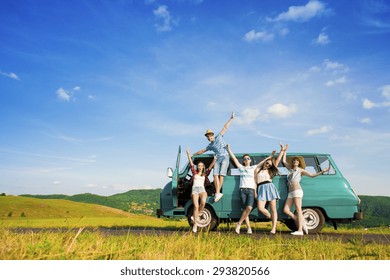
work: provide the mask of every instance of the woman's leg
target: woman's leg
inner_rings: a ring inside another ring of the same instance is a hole
[[[278,219],[276,205],[276,199],[275,199],[271,201],[270,202],[271,217],[272,226],[271,233],[274,234],[276,233],[277,219]]]
[[[269,219],[271,219],[271,215],[269,211],[265,208],[266,201],[258,200],[258,210]]]
[[[294,201],[293,198],[287,198],[284,206],[283,212],[294,220],[298,227],[298,224],[297,217],[292,211],[291,213],[291,208]]]
[[[193,209],[194,225],[195,229],[197,227],[197,223],[199,212],[199,195],[197,194],[192,194],[192,199],[194,207]]]
[[[199,213],[202,212],[206,204],[207,194],[207,192],[203,192],[199,194],[200,199],[199,212]]]
[[[300,197],[295,197],[293,198],[296,210],[297,223],[298,231],[302,231],[303,227],[303,223],[302,206],[302,198]]]

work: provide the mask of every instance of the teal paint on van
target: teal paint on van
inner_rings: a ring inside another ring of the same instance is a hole
[[[311,173],[317,172],[328,166],[331,168],[328,174],[320,175],[314,178],[302,176],[301,185],[304,193],[302,204],[305,220],[310,233],[315,233],[320,231],[326,222],[331,223],[337,229],[337,223],[349,223],[363,218],[360,205],[360,200],[329,154],[303,153],[288,153],[288,157],[301,156],[306,160],[306,169]],[[168,172],[172,180],[166,184],[160,195],[160,208],[156,213],[158,217],[187,217],[189,224],[194,224],[191,219],[192,207],[190,179],[191,173],[188,163],[180,174],[180,160],[181,148],[179,147],[175,169]],[[238,221],[242,213],[241,202],[239,192],[239,173],[231,160],[224,182],[222,192],[225,196],[218,202],[214,203],[214,197],[209,194],[204,212],[200,216],[202,221],[198,221],[198,226],[216,229],[219,223],[226,222]],[[280,164],[278,168],[281,172],[281,176],[275,176],[273,182],[278,190],[281,198],[277,203],[278,220],[284,223],[292,230],[296,229],[294,222],[288,216],[283,213],[283,209],[287,195],[287,170]],[[249,217],[251,221],[259,222],[268,220],[258,211],[256,202]],[[197,155],[193,160],[195,164],[201,160],[208,166],[212,160],[212,154]],[[270,154],[264,153],[250,153],[252,160],[252,164],[257,164]],[[235,153],[237,158],[241,159],[244,153]]]

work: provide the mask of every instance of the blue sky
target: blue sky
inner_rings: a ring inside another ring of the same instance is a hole
[[[203,135],[206,129],[220,130],[233,111],[237,114],[224,138],[234,152],[268,152],[279,148],[279,141],[290,144],[290,151],[330,153],[357,193],[361,195],[390,195],[388,179],[390,155],[389,113],[390,109],[390,3],[382,0],[301,1],[165,0],[126,1],[68,0],[2,0],[0,12],[0,165],[0,191],[9,194],[74,194],[88,192],[103,195],[109,195],[137,188],[162,188],[168,180],[165,173],[167,166],[174,166],[178,146],[190,147],[193,153],[209,144]]]

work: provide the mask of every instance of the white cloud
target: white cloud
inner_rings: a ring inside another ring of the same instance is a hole
[[[363,124],[371,124],[372,122],[371,118],[370,118],[366,117],[368,118],[363,118],[359,121]]]
[[[331,126],[322,126],[322,127],[310,130],[306,132],[306,135],[311,136],[319,134],[322,134],[327,133],[333,130],[333,127]]]
[[[390,107],[390,101],[378,102],[376,103],[366,98],[362,100],[362,105],[364,109],[371,109],[375,107]],[[390,85],[384,85],[378,89],[381,93],[381,94],[386,100],[390,100]]]
[[[309,72],[314,73],[322,71],[321,70],[321,68],[317,66],[314,66],[310,68],[309,71]]]
[[[260,117],[260,110],[256,109],[248,108],[244,110],[240,116],[239,114],[236,118],[236,122],[239,124],[249,124],[259,119]]]
[[[347,78],[344,76],[340,78],[335,80],[330,80],[325,83],[325,85],[329,87],[334,86],[338,84],[343,84],[347,82]]]
[[[267,111],[270,115],[276,118],[285,118],[289,117],[294,114],[297,110],[295,103],[288,106],[280,103],[276,103],[268,108]]]
[[[386,98],[386,99],[390,99],[390,85],[386,85],[378,89],[381,91],[382,96]]]
[[[374,103],[366,98],[365,98],[362,103],[364,109],[371,109],[376,106],[375,103]]]
[[[352,91],[348,90],[350,91],[343,92],[342,95],[343,98],[348,101],[353,101],[357,100],[357,96],[358,97],[356,93]]]
[[[172,30],[172,27],[173,21],[167,6],[166,5],[162,5],[153,11],[153,13],[157,21],[162,21],[162,23],[156,23],[155,25],[156,31],[162,32],[166,32]]]
[[[76,86],[71,89],[72,90],[67,90],[61,87],[56,92],[57,96],[60,100],[67,101],[75,100],[74,95],[75,91],[79,91],[81,90],[80,86]]]
[[[329,37],[326,33],[322,32],[321,32],[315,40],[314,42],[319,45],[328,45],[326,44],[330,43],[330,41]]]
[[[333,71],[334,74],[340,73],[344,73],[349,71],[349,67],[346,66],[340,63],[328,60],[327,58],[323,63],[324,69],[328,71]]]
[[[283,38],[285,36],[290,32],[288,28],[284,28],[280,30],[279,33]]]
[[[7,73],[0,70],[0,75],[4,75],[3,76],[17,80],[21,80],[20,79],[16,74],[11,72],[12,73]]]
[[[52,184],[55,185],[59,185],[62,183],[59,181],[53,181]]]
[[[288,8],[288,11],[279,14],[276,18],[272,19],[268,19],[271,21],[291,21],[304,22],[309,20],[317,16],[320,16],[330,11],[326,9],[325,4],[319,1],[315,0],[311,0],[304,6],[292,6]]]
[[[59,88],[56,92],[58,98],[65,101],[70,101],[71,97],[71,96],[70,92],[69,92],[62,88]]]
[[[271,41],[274,39],[274,35],[265,31],[261,31],[257,32],[255,30],[251,30],[244,35],[244,40],[246,40],[248,42],[252,42],[259,41],[266,42]]]
[[[362,103],[363,108],[366,109],[371,109],[375,107],[390,107],[390,102],[385,102],[377,103],[373,102],[366,98],[365,98]]]

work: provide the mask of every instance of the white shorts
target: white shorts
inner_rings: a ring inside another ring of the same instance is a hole
[[[192,189],[192,194],[199,195],[201,193],[206,192],[205,187],[203,186],[193,186]]]
[[[288,193],[287,199],[288,198],[302,198],[303,196],[303,190],[301,189],[300,189],[293,191]]]

